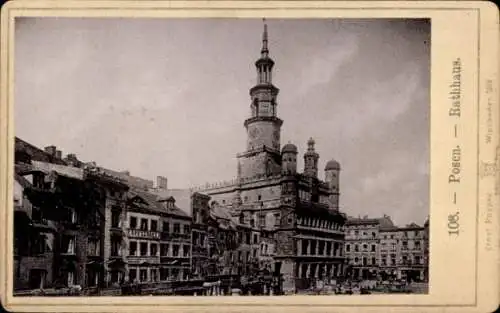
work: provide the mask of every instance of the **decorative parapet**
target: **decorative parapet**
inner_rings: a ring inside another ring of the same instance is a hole
[[[261,174],[250,177],[240,178],[212,183],[207,183],[203,185],[197,186],[190,188],[190,191],[193,192],[203,191],[231,187],[236,187],[240,185],[252,183],[269,180],[279,180],[281,177],[281,175],[269,175]]]
[[[229,180],[212,183],[208,183],[190,188],[191,193],[192,192],[196,192],[214,189],[229,187],[237,185],[238,181],[237,179],[231,179],[233,180]]]

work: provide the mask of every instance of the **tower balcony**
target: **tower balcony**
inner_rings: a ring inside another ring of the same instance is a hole
[[[245,120],[244,125],[246,127],[250,124],[259,121],[263,121],[272,122],[278,124],[280,127],[283,123],[283,120],[275,116],[254,116],[256,117],[251,117]]]
[[[274,96],[278,95],[279,91],[279,88],[278,88],[271,83],[259,83],[250,89],[249,93],[251,95],[258,91],[263,90],[267,91],[271,91],[273,96]]]

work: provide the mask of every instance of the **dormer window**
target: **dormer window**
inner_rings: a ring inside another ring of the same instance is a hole
[[[175,207],[175,199],[173,197],[169,197],[169,198],[165,200],[165,207],[168,209],[174,209]]]
[[[46,176],[42,173],[34,173],[33,176],[33,186],[39,188],[43,188],[44,184],[44,176]]]

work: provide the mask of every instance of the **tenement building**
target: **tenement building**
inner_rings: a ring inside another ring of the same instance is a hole
[[[408,281],[428,281],[428,248],[429,236],[428,222],[426,222],[423,227],[413,223],[400,227],[382,227],[380,233],[381,242],[380,257],[380,266],[381,274],[384,278],[392,274],[399,279],[404,279]]]
[[[345,248],[348,264],[347,274],[351,277],[366,279],[373,279],[377,277],[379,267],[380,245],[380,227],[390,228],[394,226],[392,220],[387,216],[380,218],[369,218],[365,216],[364,218],[349,218],[346,223],[345,244]]]
[[[125,244],[127,248],[128,282],[155,282],[175,280],[184,280],[188,279],[190,272],[191,240],[191,232],[190,217],[183,211],[177,207],[173,197],[163,198],[144,190],[132,189],[128,194],[126,220],[126,240]]]
[[[106,286],[110,281],[114,267],[111,249],[112,245],[109,229],[113,227],[107,217],[114,211],[122,212],[124,205],[123,200],[128,187],[124,182],[116,178],[93,170],[77,160],[72,154],[63,160],[60,151],[53,146],[41,150],[16,137],[15,146],[14,231],[14,261],[15,265],[14,282],[14,290],[74,286]]]
[[[269,268],[274,274],[283,276],[283,289],[288,292],[305,286],[312,280],[321,278],[326,279],[335,278],[343,275],[344,259],[344,224],[346,217],[339,210],[339,181],[340,165],[335,159],[328,162],[325,169],[325,179],[321,180],[318,174],[318,161],[320,156],[315,149],[315,142],[312,138],[307,142],[308,147],[304,155],[304,169],[300,173],[297,168],[297,158],[299,154],[296,146],[290,142],[281,148],[280,135],[283,122],[278,116],[278,98],[279,90],[272,82],[274,62],[269,56],[267,27],[265,24],[262,41],[261,57],[255,62],[257,73],[257,84],[250,89],[250,116],[243,122],[247,133],[246,151],[237,155],[238,162],[235,180],[202,186],[193,190],[206,194],[231,216],[237,220],[240,227],[238,235],[243,244],[233,256],[243,271],[248,271],[255,259],[259,268]]]
[[[423,227],[412,223],[402,227],[395,226],[389,216],[384,215],[380,218],[348,218],[346,224],[345,249],[348,265],[345,276],[356,279],[405,279],[409,281],[428,281],[428,221]]]
[[[97,166],[94,162],[83,163],[72,153],[62,159],[62,152],[51,146],[42,150],[16,137],[14,200],[14,289],[18,292],[22,290],[50,290],[63,287],[80,288],[91,294],[100,290],[118,288],[126,281],[145,283],[188,279],[190,274],[191,246],[191,217],[177,206],[175,197],[162,197],[158,193],[166,189],[166,178],[158,177],[158,185],[153,188],[153,182],[132,176],[127,172],[118,172]]]

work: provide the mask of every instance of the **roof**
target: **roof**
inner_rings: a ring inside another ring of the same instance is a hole
[[[192,192],[188,189],[151,189],[147,191],[156,195],[161,199],[165,199],[172,196],[175,200],[175,205],[181,210],[188,216],[191,216],[191,196]]]
[[[379,219],[375,218],[348,218],[347,222],[346,220],[346,225],[364,225],[375,224],[379,224]]]
[[[162,200],[159,196],[153,193],[146,191],[138,189],[133,189],[129,191],[129,198],[132,199],[138,197],[144,200],[148,205],[147,209],[153,212],[170,214],[171,215],[182,217],[188,217],[188,214],[179,208],[174,204],[173,208],[168,208],[162,204]]]
[[[32,168],[38,170],[42,171],[46,173],[49,173],[53,171],[62,176],[76,179],[83,180],[84,176],[84,171],[80,168],[57,164],[38,161],[32,161]]]
[[[298,153],[297,145],[296,147],[293,143],[288,143],[282,147],[282,153]]]
[[[349,217],[347,221],[346,220],[346,225],[371,225],[378,224],[381,228],[388,229],[396,228],[393,223],[390,217],[385,215],[383,217],[377,218],[357,218]]]
[[[58,158],[35,146],[15,136],[15,152],[21,152],[25,153],[30,156],[30,159],[35,160],[55,163],[63,165],[65,163],[62,159]]]
[[[117,177],[123,180],[132,187],[137,188],[145,189],[152,188],[153,186],[153,181],[130,175],[130,173],[125,171],[124,172],[116,171],[109,169],[100,167],[100,171],[101,170],[105,173],[112,176]]]
[[[24,177],[16,173],[13,175],[15,176],[15,180],[19,183],[21,187],[26,188],[32,185],[31,184],[25,177]]]
[[[26,173],[31,172],[33,169],[32,165],[27,163],[16,163],[14,168],[14,172],[20,175],[22,175]]]
[[[331,161],[328,161],[325,167],[325,170],[339,170],[340,168],[340,163],[337,161],[333,159],[329,160]]]
[[[229,211],[225,208],[218,205],[212,205],[210,209],[210,213],[213,217],[221,219],[230,220],[232,219],[232,217]]]
[[[399,228],[402,230],[409,230],[420,229],[424,228],[424,227],[417,224],[413,222],[405,226]]]

